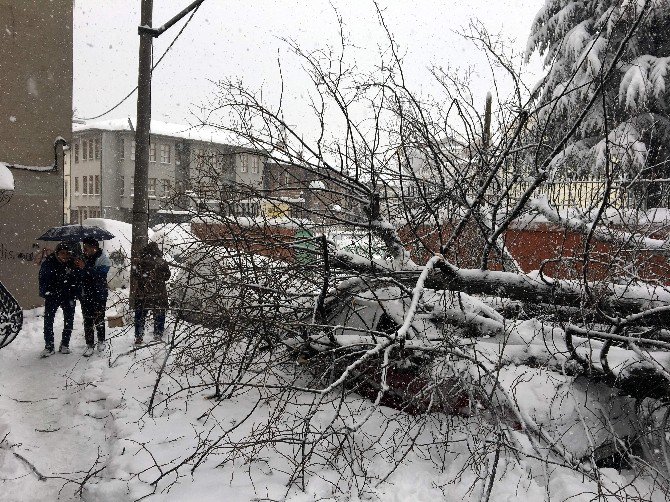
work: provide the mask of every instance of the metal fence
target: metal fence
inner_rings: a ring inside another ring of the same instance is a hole
[[[658,179],[654,180],[642,179],[633,181],[616,181],[612,184],[609,195],[610,205],[620,209],[639,209],[644,210],[655,207],[670,208],[670,179]],[[597,207],[602,201],[606,190],[606,182],[602,180],[568,180],[564,181],[546,182],[539,186],[534,192],[535,196],[545,196],[551,205],[557,208],[577,207],[585,209]],[[517,200],[530,186],[531,182],[518,182],[513,184],[507,196],[511,202]],[[498,187],[489,193],[490,198],[499,198],[502,193],[501,189]]]

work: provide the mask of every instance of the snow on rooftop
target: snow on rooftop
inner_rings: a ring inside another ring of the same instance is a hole
[[[196,126],[163,122],[161,121],[151,120],[151,134],[166,136],[196,141],[229,144],[232,138],[226,133],[214,127],[208,126]],[[73,123],[73,132],[79,132],[96,130],[109,131],[124,131],[133,132],[136,126],[135,122],[131,125],[129,118],[122,119],[114,119],[103,121],[90,122],[83,124]]]
[[[14,179],[12,174],[5,163],[0,163],[0,190],[14,190]]]

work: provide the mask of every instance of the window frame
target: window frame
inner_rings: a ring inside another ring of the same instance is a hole
[[[171,145],[167,143],[161,143],[159,148],[160,152],[160,163],[163,164],[171,164]]]
[[[167,197],[171,194],[172,190],[172,184],[171,179],[167,178],[165,178],[161,180],[162,190],[162,195],[163,197]]]
[[[156,198],[157,179],[158,178],[148,178],[148,182],[147,189],[148,197],[151,197]]]
[[[157,163],[156,162],[156,145],[154,142],[150,142],[149,151],[149,162]]]

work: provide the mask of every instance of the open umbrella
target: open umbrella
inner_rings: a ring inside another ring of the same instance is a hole
[[[86,226],[74,224],[50,228],[36,240],[53,241],[81,241],[86,238],[92,238],[98,240],[108,240],[115,237],[113,234],[96,226]]]

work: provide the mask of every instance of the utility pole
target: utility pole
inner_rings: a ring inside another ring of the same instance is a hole
[[[131,297],[131,306],[134,306],[135,282],[135,263],[140,251],[148,242],[148,175],[151,111],[152,34],[140,29],[144,27],[151,27],[152,23],[153,0],[142,0],[141,11],[141,24],[139,31],[140,38],[139,55],[137,113],[135,137],[136,151],[134,177],[134,187],[131,256],[131,285],[130,289]]]
[[[140,38],[138,72],[137,122],[135,133],[136,155],[135,161],[131,256],[131,275],[130,302],[134,306],[135,282],[134,265],[141,249],[148,243],[148,210],[149,206],[148,191],[151,110],[152,58],[152,39],[159,36],[190,12],[198,8],[205,0],[196,0],[169,21],[158,28],[152,28],[153,0],[142,0],[141,9],[141,23],[138,29]]]
[[[487,151],[489,146],[491,131],[490,132],[491,127],[492,101],[492,96],[490,92],[487,92],[486,98],[484,122],[483,141],[482,140],[484,150]]]

